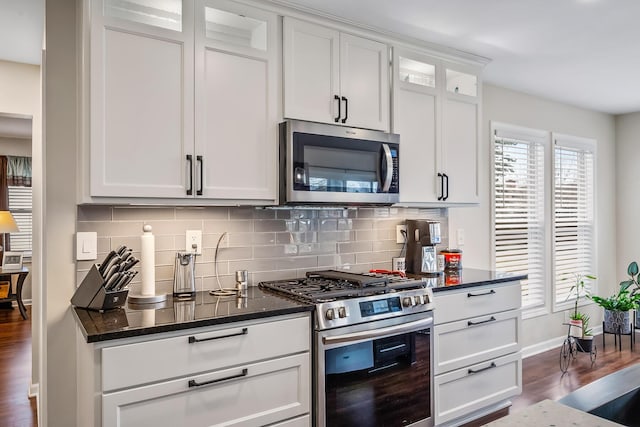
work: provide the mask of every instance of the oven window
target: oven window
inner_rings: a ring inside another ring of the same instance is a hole
[[[325,351],[325,386],[326,426],[404,426],[431,417],[431,383],[430,366],[431,344],[430,329],[419,331],[331,349]]]

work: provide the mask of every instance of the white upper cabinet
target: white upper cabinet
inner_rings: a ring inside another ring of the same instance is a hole
[[[91,194],[99,196],[183,197],[189,179],[184,168],[184,158],[193,151],[193,87],[184,76],[193,74],[193,26],[192,11],[188,7],[189,2],[169,1],[162,3],[163,9],[157,9],[146,6],[147,2],[106,0],[91,2],[91,39],[90,170]]]
[[[90,39],[90,197],[196,199],[235,204],[274,204],[277,199],[277,107],[278,103],[277,54],[277,15],[228,0],[166,1],[131,0],[98,0],[85,3],[91,8]]]
[[[446,62],[426,54],[395,48],[393,62],[393,132],[400,134],[400,205],[441,205],[478,203],[478,152],[480,115],[479,68]]]
[[[197,197],[221,199],[276,200],[278,116],[277,111],[277,92],[276,15],[225,0],[206,0],[196,11],[196,35],[195,39],[196,79],[195,137]]]
[[[284,116],[288,118],[389,131],[389,111],[388,48],[385,44],[347,34],[318,25],[287,17],[284,17]]]

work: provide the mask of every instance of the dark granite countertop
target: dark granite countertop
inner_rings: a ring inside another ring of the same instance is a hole
[[[72,310],[82,332],[88,343],[104,341],[200,327],[302,312],[314,310],[314,306],[300,303],[269,293],[264,292],[257,287],[249,287],[247,298],[211,296],[208,292],[198,292],[193,300],[174,300],[170,294],[166,302],[155,305],[131,305],[128,301],[124,308],[109,310],[102,313],[75,307]]]
[[[424,277],[438,279],[435,281],[429,281],[433,292],[438,292],[479,286],[506,282],[523,280],[527,278],[527,274],[516,274],[496,271],[466,268],[455,271],[449,271],[439,274],[410,275],[414,277]]]

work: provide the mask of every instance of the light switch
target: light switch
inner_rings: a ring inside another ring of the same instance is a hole
[[[77,232],[76,235],[76,258],[78,261],[85,260],[97,260],[97,232]]]

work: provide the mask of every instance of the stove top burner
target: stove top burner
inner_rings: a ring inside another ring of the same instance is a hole
[[[414,289],[424,287],[423,281],[399,276],[369,273],[365,274],[359,274],[330,270],[317,272],[307,273],[307,278],[277,281],[261,282],[260,286],[289,296],[304,302],[319,303],[395,292],[405,289]]]

